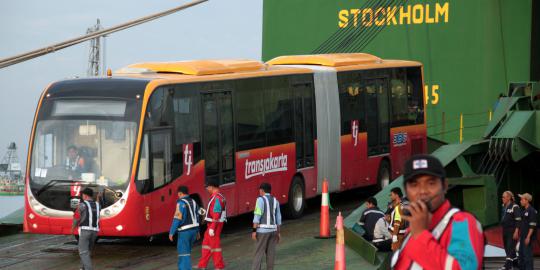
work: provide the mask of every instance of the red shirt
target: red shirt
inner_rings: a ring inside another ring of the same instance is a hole
[[[484,239],[481,225],[472,214],[466,212],[460,211],[454,214],[438,240],[436,240],[431,232],[435,227],[452,207],[447,199],[433,214],[429,229],[425,230],[415,237],[409,237],[409,239],[402,247],[397,262],[393,268],[397,270],[410,269],[413,261],[425,270],[471,270],[482,269],[483,256],[484,252]]]

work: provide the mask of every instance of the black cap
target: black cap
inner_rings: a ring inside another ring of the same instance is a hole
[[[209,187],[209,186],[218,188],[219,187],[219,183],[218,179],[209,179],[206,183],[205,187],[206,186],[207,187]]]
[[[442,164],[439,159],[431,155],[423,154],[419,155],[415,155],[405,162],[404,169],[404,181],[406,182],[420,175],[429,175],[444,179],[446,176],[445,170]]]
[[[93,190],[90,188],[86,187],[82,192],[82,194],[92,197],[93,195]]]

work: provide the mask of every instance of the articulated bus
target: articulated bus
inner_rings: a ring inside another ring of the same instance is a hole
[[[103,78],[65,80],[51,84],[43,93],[39,101],[30,138],[26,176],[24,232],[47,234],[70,234],[73,212],[82,188],[89,187],[99,194],[101,205],[100,235],[113,237],[150,236],[168,231],[175,207],[177,186],[186,185],[195,199],[204,206],[209,197],[205,189],[205,180],[218,179],[227,201],[227,212],[230,217],[254,210],[259,185],[264,181],[272,184],[274,194],[288,215],[293,218],[301,216],[307,199],[320,195],[324,177],[328,180],[330,192],[339,192],[360,187],[385,185],[401,173],[404,161],[413,154],[426,152],[426,131],[424,107],[422,64],[412,61],[386,60],[367,54],[357,54],[282,56],[265,63],[248,60],[193,61],[133,64]]]

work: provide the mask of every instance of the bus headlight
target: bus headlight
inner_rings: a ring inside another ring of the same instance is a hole
[[[32,209],[33,210],[38,214],[44,216],[48,215],[47,214],[47,207],[41,204],[33,195],[29,189],[28,193],[28,197],[29,203]],[[32,219],[34,218],[33,214],[32,217],[28,216]]]
[[[53,217],[68,218],[72,218],[73,216],[73,211],[66,211],[54,209],[48,207],[44,205],[35,198],[32,192],[28,186],[26,194],[29,206],[35,213],[41,216]],[[30,213],[28,217],[31,219],[35,218],[34,214]]]
[[[39,206],[39,202],[34,198],[32,194],[29,195],[30,204],[35,207]]]
[[[130,186],[128,184],[128,186],[125,193],[120,192],[122,191],[118,191],[114,194],[123,196],[117,201],[111,205],[100,211],[101,216],[105,218],[109,218],[115,216],[121,212],[126,204],[127,200]]]

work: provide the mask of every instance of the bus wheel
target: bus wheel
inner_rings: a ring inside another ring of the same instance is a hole
[[[382,160],[380,164],[378,173],[377,177],[377,181],[378,189],[381,190],[389,184],[391,179],[391,174],[390,165],[387,160]]]
[[[288,218],[295,219],[301,217],[305,208],[306,203],[305,198],[304,185],[302,180],[299,176],[294,177],[289,190],[288,202],[286,206],[285,213]]]

